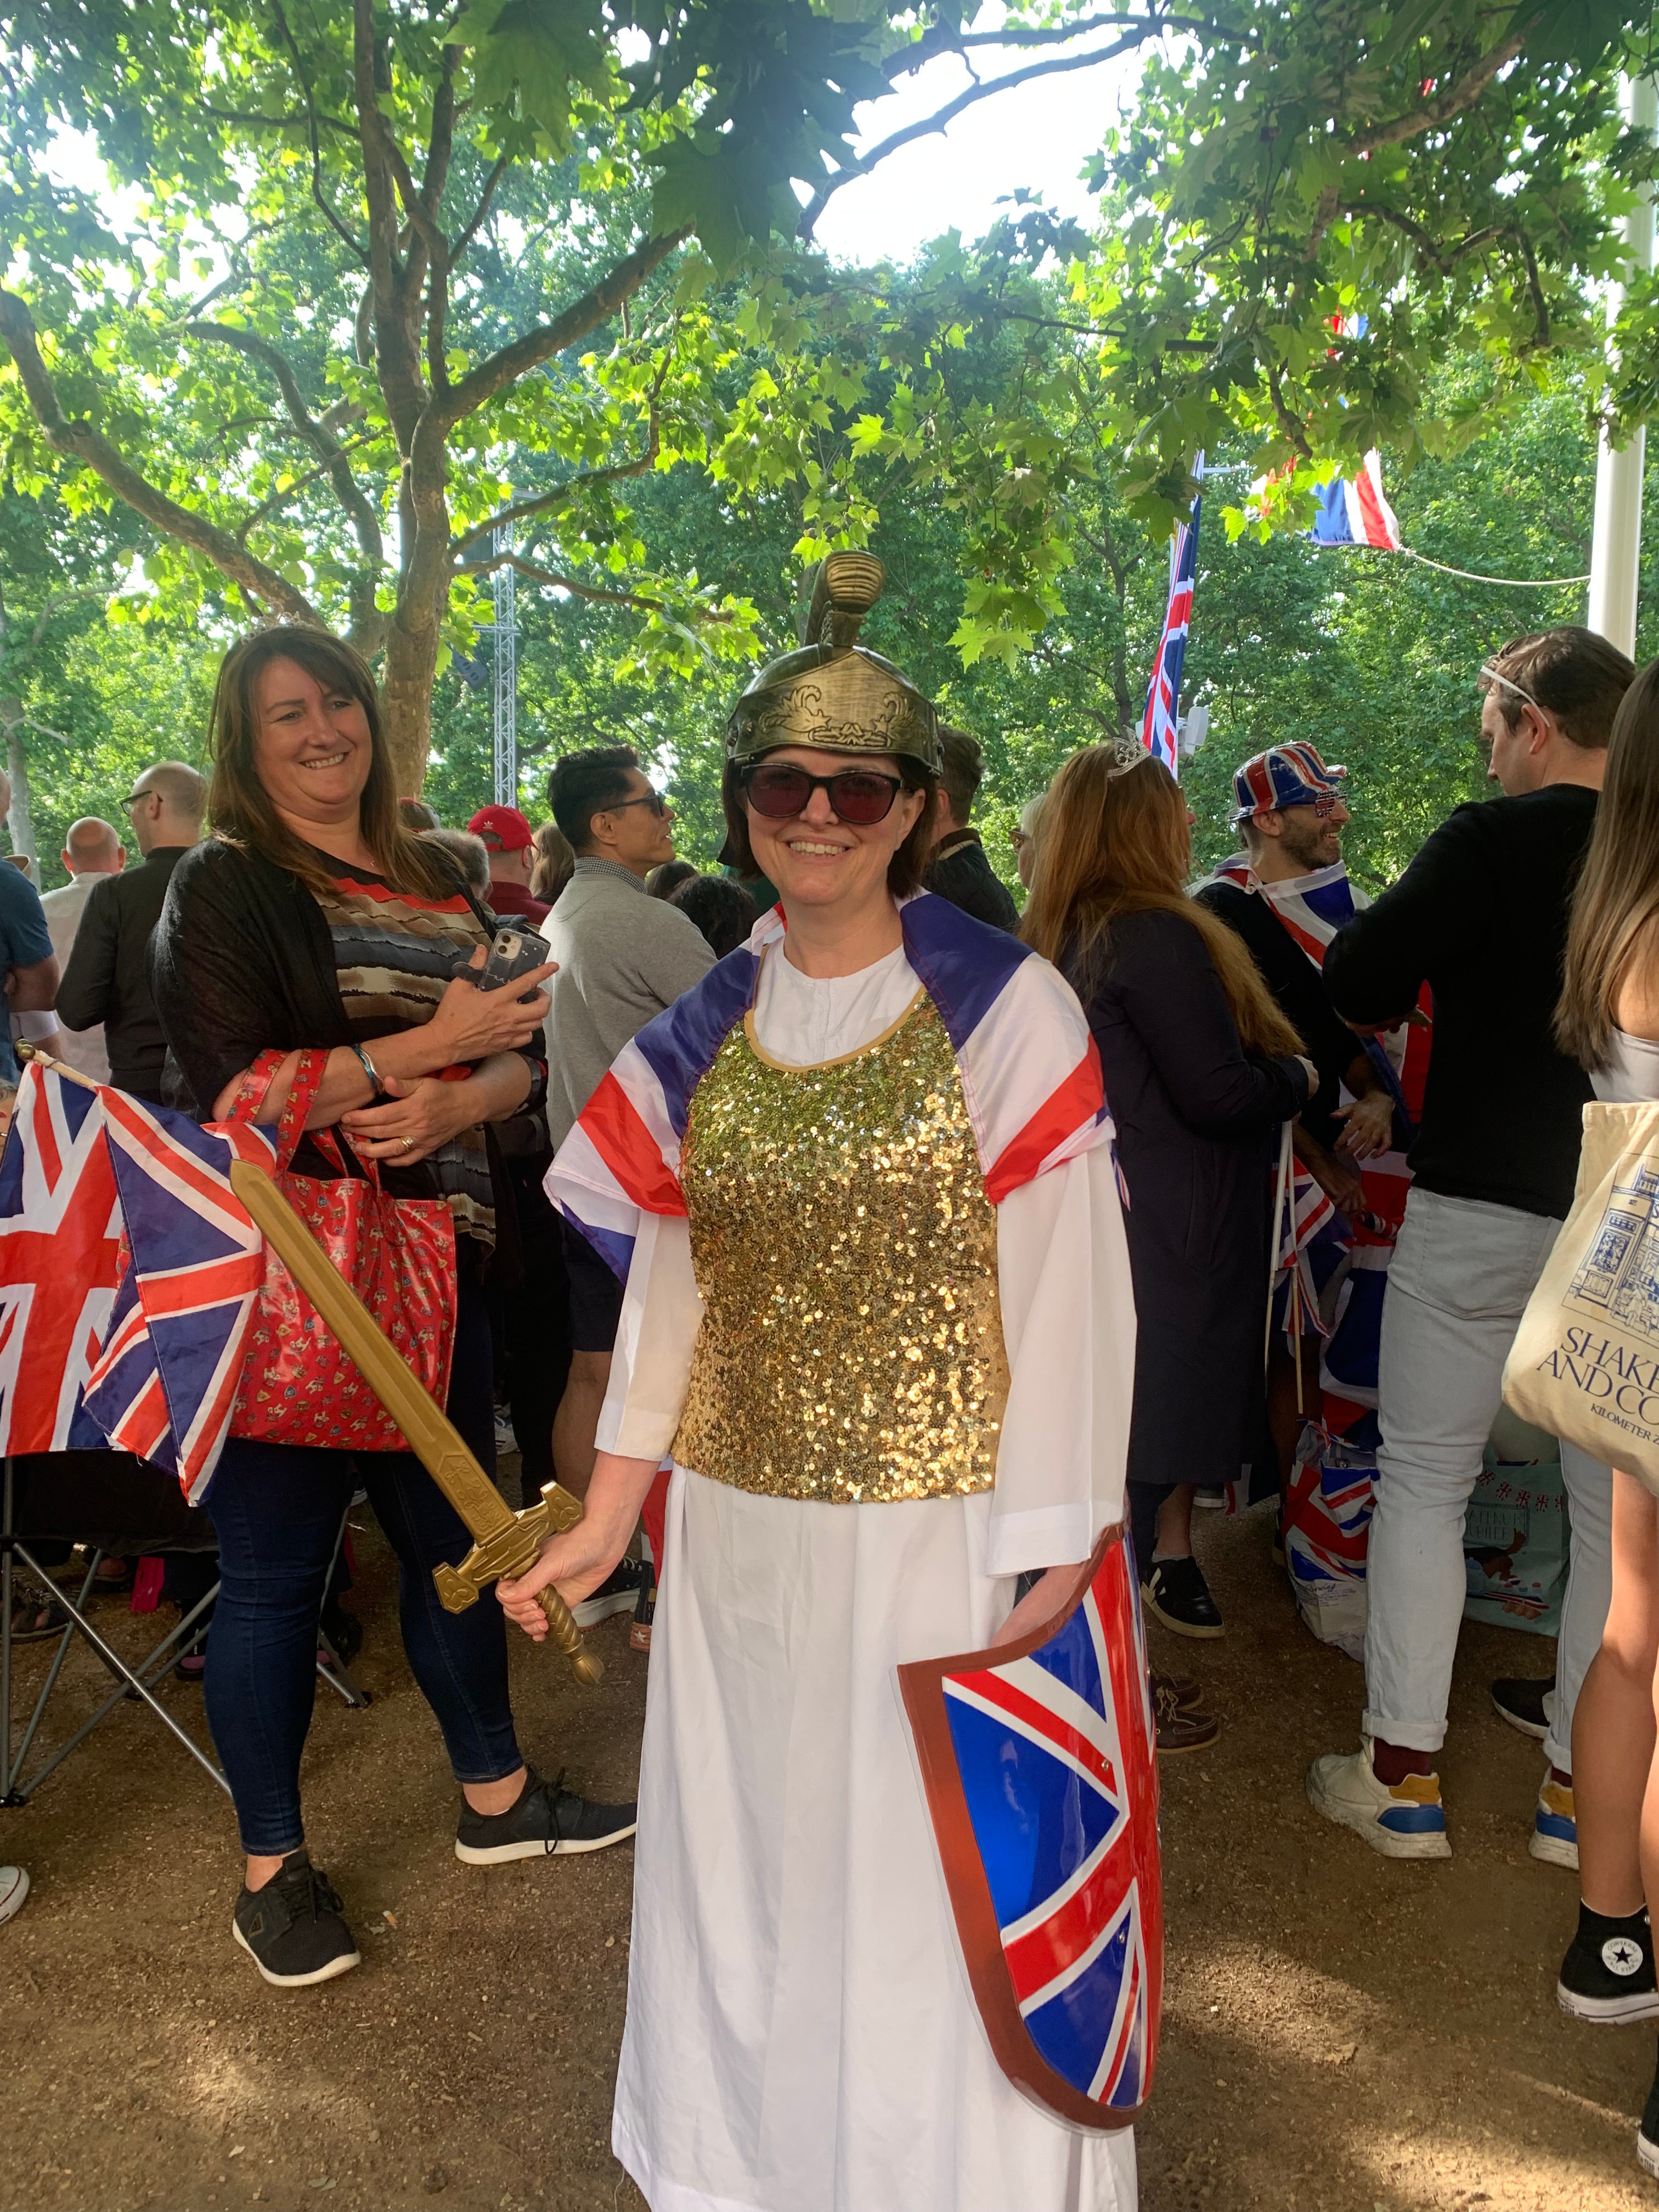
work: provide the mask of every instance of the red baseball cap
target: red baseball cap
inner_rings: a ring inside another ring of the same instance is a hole
[[[466,825],[470,833],[494,841],[496,848],[507,853],[520,850],[533,844],[533,832],[526,817],[518,810],[507,805],[492,805],[477,811]]]

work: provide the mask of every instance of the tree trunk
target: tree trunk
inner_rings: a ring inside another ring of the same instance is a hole
[[[40,875],[33,835],[28,768],[21,726],[12,726],[8,732],[8,768],[11,788],[11,805],[7,821],[14,852],[28,859],[30,879],[39,885]]]
[[[421,791],[429,752],[431,704],[440,637],[439,623],[435,610],[423,625],[412,629],[401,613],[392,623],[387,635],[381,693],[386,732],[399,796],[417,797]]]

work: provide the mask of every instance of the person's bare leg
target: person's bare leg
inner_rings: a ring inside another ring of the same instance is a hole
[[[1659,1668],[1659,1503],[1632,1475],[1615,1471],[1612,1513],[1613,1594],[1601,1645],[1585,1677],[1575,1710],[1572,1735],[1574,1797],[1583,1901],[1594,1912],[1621,1918],[1659,1900],[1659,1786],[1655,1778],[1656,1671]]]
[[[580,1499],[586,1497],[595,1461],[595,1435],[610,1377],[611,1353],[574,1351],[567,1385],[553,1421],[552,1448],[556,1476],[561,1486]]]
[[[1191,1529],[1195,1485],[1183,1483],[1168,1492],[1159,1507],[1153,1555],[1155,1559],[1189,1558],[1192,1553]]]

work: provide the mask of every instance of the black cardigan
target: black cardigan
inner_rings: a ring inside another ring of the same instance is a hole
[[[190,851],[176,866],[150,945],[150,986],[169,1048],[163,1090],[169,1100],[206,1120],[226,1085],[247,1068],[261,1050],[349,1048],[368,1033],[354,1030],[339,994],[331,937],[317,898],[297,877],[252,849],[211,838]],[[495,1131],[485,1127],[498,1224],[513,1242],[513,1208]],[[422,1163],[407,1170],[382,1170],[384,1186],[397,1197],[431,1196],[436,1185]],[[333,1172],[324,1155],[303,1143],[295,1163],[303,1172],[325,1177]],[[455,881],[489,940],[495,925],[455,871]],[[526,1054],[539,1077],[544,1066],[538,1048]],[[536,1103],[541,1084],[537,1082],[526,1105]]]

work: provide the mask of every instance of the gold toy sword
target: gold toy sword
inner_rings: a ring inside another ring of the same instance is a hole
[[[233,1159],[228,1174],[235,1195],[303,1289],[475,1539],[472,1548],[457,1566],[440,1565],[433,1574],[441,1604],[451,1612],[465,1611],[498,1577],[520,1577],[534,1563],[548,1535],[565,1530],[581,1516],[580,1504],[555,1483],[544,1486],[540,1504],[516,1514],[509,1508],[457,1430],[405,1364],[349,1284],[343,1280],[270,1176],[251,1163]],[[555,1647],[568,1657],[580,1681],[596,1685],[605,1672],[600,1660],[587,1649],[563,1599],[550,1584],[538,1594]]]

